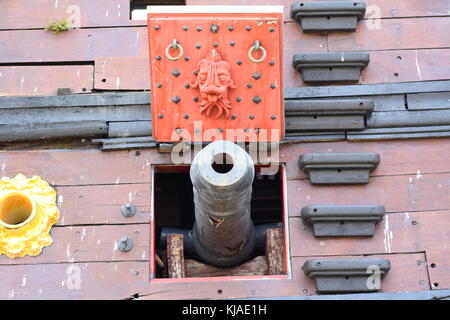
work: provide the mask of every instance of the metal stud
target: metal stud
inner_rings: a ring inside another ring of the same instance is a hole
[[[198,26],[197,25],[196,29],[198,32],[202,31],[202,27]]]
[[[253,73],[252,76],[255,80],[256,80],[260,79],[262,75],[257,71]]]
[[[159,25],[155,25],[154,28],[156,30],[160,30],[161,26]]]
[[[132,239],[127,237],[123,237],[117,244],[118,249],[122,252],[128,252],[132,249],[134,245]]]
[[[185,31],[187,31],[189,29],[188,26],[186,26],[186,25],[181,28]]]
[[[238,102],[242,101],[242,98],[241,97],[237,97],[236,100]]]
[[[270,32],[274,32],[275,30],[275,28],[274,27],[270,27],[269,30]]]
[[[161,119],[164,117],[163,114],[158,114],[158,118]]]
[[[228,29],[229,31],[233,31],[234,29],[234,27],[233,26],[229,26]]]
[[[270,66],[273,66],[275,63],[274,59],[273,61],[272,59],[269,63]]]
[[[251,26],[247,26],[246,29],[248,31],[252,30],[252,27]]]
[[[219,30],[219,26],[216,24],[212,24],[210,27],[210,31],[214,33],[217,33]]]
[[[183,118],[185,119],[189,119],[189,115],[188,114],[184,114]]]
[[[198,75],[198,70],[194,70],[192,73],[195,75]]]
[[[248,88],[252,88],[254,86],[250,83],[248,83],[247,86]]]
[[[262,100],[259,96],[256,96],[252,99],[255,104],[259,104]]]
[[[232,114],[231,117],[232,120],[234,120],[238,117],[234,114]]]
[[[176,104],[177,104],[181,101],[180,97],[176,96],[174,96],[173,98],[172,96],[172,101]]]
[[[275,120],[277,117],[274,115],[272,115],[271,118],[273,120]]]
[[[229,44],[230,46],[234,46],[235,44],[235,42],[234,41],[230,41]]]
[[[197,43],[195,46],[195,48],[200,49],[201,48],[201,44]]]
[[[194,97],[193,100],[194,102],[198,102],[199,100],[199,98],[198,97]]]
[[[277,87],[275,83],[272,83],[270,86],[270,88],[275,89]]]
[[[187,83],[183,86],[187,89],[191,88],[190,87],[190,84],[188,83]]]
[[[241,60],[237,60],[236,62],[239,66],[240,64],[241,66],[242,62]]]
[[[157,83],[156,85],[159,89],[160,88],[163,86],[161,83]]]
[[[251,114],[249,117],[249,119],[253,120],[255,117],[255,116]]]
[[[135,215],[136,211],[136,207],[133,205],[129,203],[127,203],[121,207],[121,214],[125,217],[131,217]]]
[[[172,72],[172,74],[176,77],[178,77],[181,73],[178,69],[174,69]]]
[[[218,47],[219,44],[216,42],[214,42],[213,45],[214,47]]]
[[[189,58],[191,57],[188,56],[184,57],[185,62],[186,61],[189,61],[191,59]]]
[[[159,56],[155,56],[156,61],[157,60],[161,60],[161,56],[157,55]]]

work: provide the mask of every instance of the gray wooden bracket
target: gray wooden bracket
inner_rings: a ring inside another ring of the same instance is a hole
[[[315,281],[316,289],[317,293],[344,293],[367,292],[375,292],[381,290],[381,281],[390,269],[390,261],[385,259],[335,259],[331,260],[317,259],[306,261],[302,267],[304,274]]]
[[[369,181],[369,173],[377,167],[380,161],[380,156],[376,153],[308,153],[300,156],[298,162],[299,168],[308,174],[310,182],[313,184],[367,184]]]
[[[340,237],[363,236],[373,236],[375,232],[375,225],[382,220],[385,213],[385,207],[381,205],[361,205],[343,206],[317,205],[315,206],[307,206],[302,209],[302,219],[308,224],[312,225],[313,233],[315,237]]]
[[[304,33],[315,32],[328,32],[332,31],[355,32],[358,20],[364,16],[366,10],[366,6],[365,2],[344,1],[334,1],[318,2],[296,2],[291,5],[291,17],[299,23]]]
[[[361,52],[322,52],[318,53],[299,53],[294,55],[293,60],[293,67],[302,74],[303,80],[306,83],[321,83],[344,82],[359,82],[361,69],[368,65],[370,58],[369,53]]]

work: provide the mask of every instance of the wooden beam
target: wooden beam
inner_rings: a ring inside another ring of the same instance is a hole
[[[186,276],[189,277],[209,277],[232,276],[240,276],[263,275],[268,275],[268,267],[266,259],[264,256],[259,256],[239,266],[230,268],[219,268],[204,264],[200,262],[194,260],[188,259],[185,260]]]
[[[283,229],[278,228],[276,229],[268,229],[266,232],[266,246],[265,251],[268,268],[268,274],[273,275],[279,275],[285,273],[284,259],[285,252],[284,247],[283,233]]]
[[[183,234],[168,234],[167,237],[167,258],[168,278],[184,278],[185,276],[184,248],[183,243]]]

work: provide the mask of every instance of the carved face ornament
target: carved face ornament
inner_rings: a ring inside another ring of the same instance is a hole
[[[214,48],[205,59],[199,61],[197,76],[192,86],[194,88],[199,88],[200,94],[199,107],[200,105],[200,112],[205,114],[209,117],[214,117],[216,120],[222,116],[229,117],[232,106],[228,98],[228,88],[232,89],[236,88],[231,77],[231,69],[229,63],[223,60],[219,53]]]

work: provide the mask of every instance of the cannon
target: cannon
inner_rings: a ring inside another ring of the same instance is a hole
[[[192,232],[192,242],[193,248],[199,260],[217,267],[230,267],[238,265],[249,259],[255,246],[255,235],[254,226],[251,217],[251,203],[252,185],[255,174],[254,164],[249,154],[242,148],[233,142],[220,140],[209,144],[195,156],[191,165],[190,176],[193,186],[195,213],[195,221]]]

